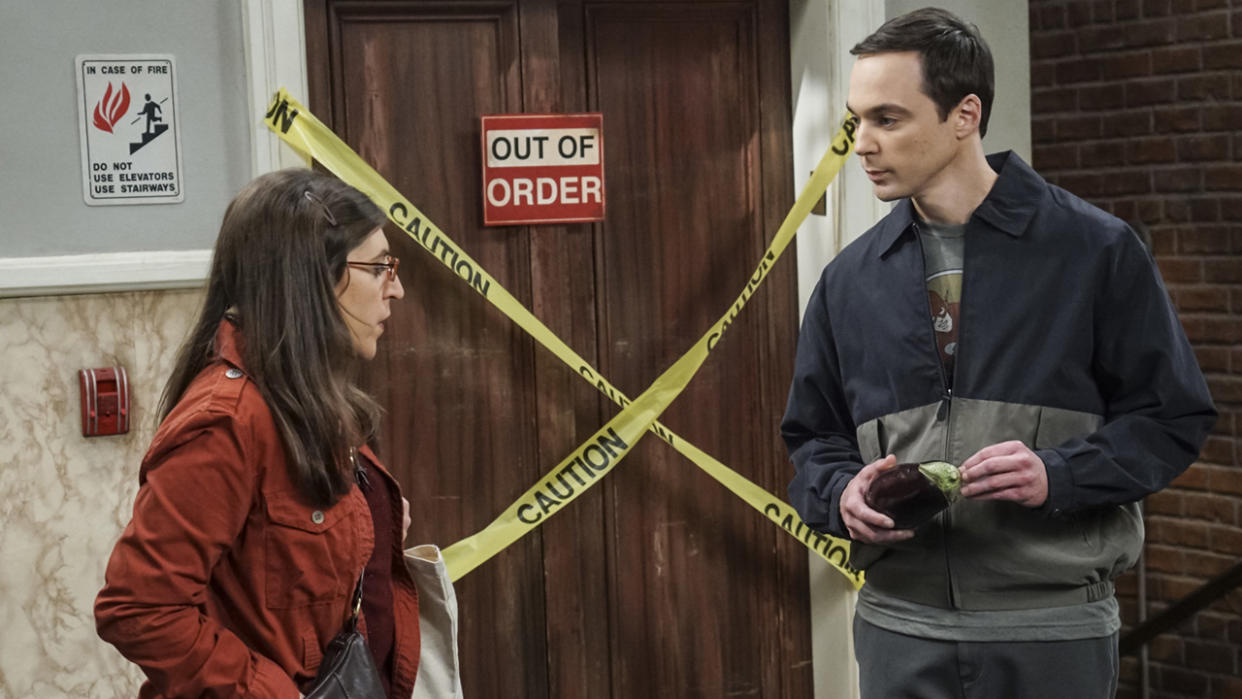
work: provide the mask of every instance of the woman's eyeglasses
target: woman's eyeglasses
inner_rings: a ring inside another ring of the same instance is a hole
[[[361,262],[347,261],[346,266],[368,269],[377,276],[381,273],[381,268],[387,272],[387,280],[390,282],[396,281],[399,264],[399,259],[391,255],[385,255],[382,262]]]

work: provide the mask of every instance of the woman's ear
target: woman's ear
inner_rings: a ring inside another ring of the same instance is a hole
[[[341,295],[348,289],[351,280],[351,276],[348,265],[346,266],[343,275],[334,286],[334,294],[338,301]]]

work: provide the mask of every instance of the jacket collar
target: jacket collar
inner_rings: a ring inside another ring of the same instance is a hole
[[[976,218],[1013,237],[1021,237],[1039,208],[1046,183],[1036,172],[1015,153],[1010,151],[988,155],[987,162],[999,176],[988,194],[972,215],[972,220]],[[911,199],[907,198],[899,201],[892,211],[879,225],[879,256],[885,257],[917,219]]]
[[[213,345],[216,356],[231,366],[245,372],[245,368],[242,361],[241,350],[242,337],[236,325],[226,317],[220,321]]]

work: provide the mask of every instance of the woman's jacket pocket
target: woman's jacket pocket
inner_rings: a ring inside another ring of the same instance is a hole
[[[264,533],[266,606],[271,609],[288,609],[335,602],[345,598],[352,590],[358,571],[370,553],[374,538],[366,537],[359,520],[359,511],[352,493],[331,507],[323,508],[303,504],[294,492],[267,493],[265,505],[268,521]]]

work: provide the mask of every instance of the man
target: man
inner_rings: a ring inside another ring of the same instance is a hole
[[[139,116],[146,116],[146,121],[145,134],[152,135],[152,123],[158,121],[162,121],[162,117],[158,115],[162,110],[158,103],[153,102],[149,93],[145,95],[145,103],[143,107],[139,112]]]
[[[806,308],[782,433],[797,471],[789,488],[790,500],[808,524],[854,541],[852,562],[867,573],[855,617],[855,640],[863,697],[1113,697],[1117,681],[1119,616],[1112,580],[1135,562],[1142,544],[1142,523],[1136,501],[1168,484],[1194,460],[1215,417],[1210,395],[1152,260],[1133,232],[1122,222],[1043,180],[1013,152],[985,157],[981,144],[994,95],[992,54],[975,27],[942,10],[924,9],[891,20],[856,47],[847,106],[857,118],[856,151],[879,199],[897,202],[892,212],[828,265]],[[863,496],[875,476],[898,463],[934,460],[960,465],[963,499],[915,530],[897,530],[890,518],[868,507]]]

